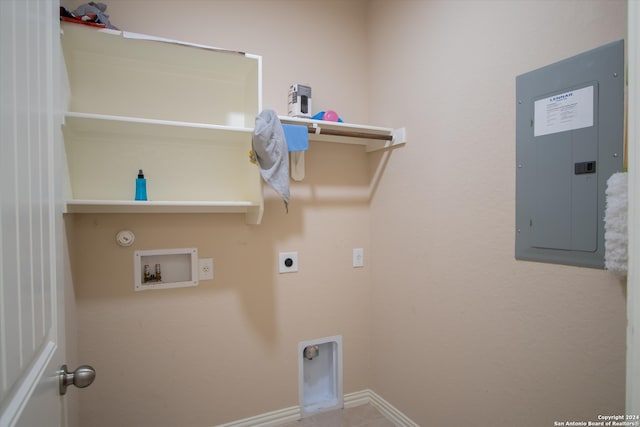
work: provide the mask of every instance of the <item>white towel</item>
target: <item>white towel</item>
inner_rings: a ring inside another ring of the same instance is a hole
[[[605,216],[605,268],[619,275],[623,276],[627,274],[627,260],[628,256],[627,251],[628,240],[627,221],[628,194],[627,173],[615,173],[607,180]]]

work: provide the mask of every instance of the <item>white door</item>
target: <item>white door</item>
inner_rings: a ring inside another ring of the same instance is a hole
[[[60,172],[61,154],[60,112],[61,108],[58,0],[0,0],[0,235],[1,239],[0,254],[0,427],[16,426],[33,427],[64,426],[63,409],[64,399],[59,395],[57,372],[64,359],[64,318],[62,260],[62,224]]]

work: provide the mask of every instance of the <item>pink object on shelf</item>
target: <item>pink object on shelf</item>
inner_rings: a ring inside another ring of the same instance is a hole
[[[339,116],[338,115],[335,111],[331,110],[327,110],[324,115],[323,118],[323,120],[327,121],[331,121],[336,122],[339,120]]]

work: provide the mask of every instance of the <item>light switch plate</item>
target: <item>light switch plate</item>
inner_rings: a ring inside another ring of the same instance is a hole
[[[354,248],[353,251],[353,267],[359,268],[364,266],[364,252],[363,248]]]

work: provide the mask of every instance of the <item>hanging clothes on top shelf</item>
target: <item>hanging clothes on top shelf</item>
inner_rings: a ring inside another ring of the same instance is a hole
[[[290,196],[289,175],[289,167],[288,150],[283,129],[279,119],[275,111],[271,110],[263,110],[256,118],[254,132],[252,138],[253,151],[261,172],[263,179],[277,192],[284,202],[287,213]]]

